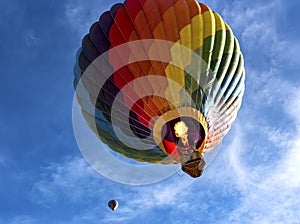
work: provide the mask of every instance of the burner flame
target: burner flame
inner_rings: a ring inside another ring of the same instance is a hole
[[[184,121],[180,121],[178,122],[174,125],[174,129],[176,137],[178,137],[182,139],[182,143],[187,146],[188,144],[188,128]]]
[[[188,130],[188,128],[186,124],[184,123],[186,122],[181,121],[179,122],[177,122],[174,127],[176,137],[183,138],[186,136],[187,136]]]

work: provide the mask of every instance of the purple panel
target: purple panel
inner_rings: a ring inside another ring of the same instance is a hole
[[[86,56],[83,52],[81,52],[78,58],[78,63],[80,68],[82,72],[83,73],[90,64],[91,62]]]
[[[107,38],[107,37],[100,27],[100,26],[99,22],[97,22],[92,25],[89,32],[89,37],[90,35],[91,40],[96,48],[97,48],[100,53],[100,55],[107,51],[108,50],[110,46],[110,42]]]
[[[89,35],[87,35],[83,38],[82,43],[82,49],[87,58],[92,62],[93,61],[100,55],[100,53],[98,49],[96,47],[92,42]]]
[[[111,75],[110,78],[105,82],[100,91],[98,96],[97,103],[96,107],[104,113],[105,117],[108,121],[111,121],[111,108],[116,95],[119,93],[120,89],[114,84],[113,78]]]

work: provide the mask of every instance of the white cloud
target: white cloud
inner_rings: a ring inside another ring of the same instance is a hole
[[[161,183],[137,187],[113,183],[107,180],[103,181],[103,178],[96,174],[83,158],[67,159],[64,163],[58,164],[53,164],[44,170],[44,174],[41,179],[35,183],[32,192],[32,196],[34,201],[45,206],[65,198],[70,202],[79,204],[87,200],[97,200],[99,204],[92,203],[79,214],[76,214],[69,219],[74,223],[98,223],[95,221],[110,222],[114,222],[128,220],[136,220],[146,212],[158,207],[167,207],[176,206],[176,209],[185,209],[188,205],[185,203],[177,203],[190,192],[185,190],[196,180],[186,176],[175,175],[168,180]],[[120,201],[120,206],[117,211],[113,212],[109,211],[107,207],[107,200],[114,197]]]
[[[242,42],[246,52],[245,57],[253,61],[247,68],[247,88],[241,113],[233,131],[233,143],[227,148],[230,165],[224,171],[229,174],[231,166],[231,177],[222,179],[224,185],[233,186],[241,195],[238,200],[238,204],[233,208],[229,215],[225,216],[222,223],[299,223],[300,198],[300,124],[300,90],[298,86],[290,81],[287,69],[291,70],[291,63],[295,68],[299,67],[299,63],[293,55],[299,54],[299,46],[288,43],[278,35],[278,31],[274,18],[277,12],[277,8],[281,6],[281,1],[275,1],[259,7],[249,8],[243,13],[238,13],[241,8],[231,10],[239,15],[236,19],[231,12],[225,10],[233,21],[233,26],[239,27],[239,30],[242,34]],[[262,152],[258,153],[254,147],[261,147]],[[268,58],[261,58],[260,55],[268,55]],[[287,63],[287,58],[291,58],[292,62]]]
[[[100,177],[96,173],[87,163],[83,158],[78,158],[76,157],[71,159],[67,159],[64,163],[60,164],[54,163],[48,167],[45,168],[41,180],[37,181],[34,185],[32,192],[32,196],[35,201],[42,204],[46,204],[54,202],[62,196],[74,202],[89,198],[103,191],[99,188],[101,181],[96,177]]]
[[[262,127],[262,132],[266,135],[268,140],[274,145],[279,146],[277,147],[282,148],[291,147],[291,143],[289,140],[291,137],[291,133],[284,130],[284,131],[282,130],[278,127],[270,127],[266,126],[268,127]]]
[[[13,218],[13,219],[9,221],[5,221],[5,223],[12,224],[38,224],[39,222],[34,218],[33,217],[24,215],[25,216],[17,216]]]
[[[277,135],[284,140],[281,144],[277,145],[285,152],[278,160],[270,159],[264,164],[254,165],[248,162],[247,154],[250,149],[247,146],[250,139],[246,137],[250,132],[241,125],[236,130],[233,142],[228,148],[230,164],[232,168],[230,181],[242,195],[240,203],[234,209],[228,217],[226,217],[224,222],[237,223],[298,223],[300,219],[300,203],[299,199],[300,193],[300,150],[299,152],[300,144],[300,110],[299,103],[300,89],[295,89],[291,83],[291,90],[295,94],[284,100],[282,111],[284,117],[284,109],[292,117],[297,125],[297,133],[283,133],[281,137],[279,129],[270,129],[266,128],[263,132],[271,131],[268,136],[268,141],[278,141]],[[260,142],[261,145],[269,143],[267,142]],[[261,161],[261,157],[256,159]],[[255,127],[260,128],[259,124]],[[240,150],[244,150],[243,154]]]

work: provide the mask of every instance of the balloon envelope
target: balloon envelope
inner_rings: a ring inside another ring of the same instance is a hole
[[[229,27],[218,14],[205,5],[194,0],[146,0],[142,1],[128,0],[123,3],[116,4],[108,11],[101,15],[99,21],[92,25],[88,34],[83,38],[82,47],[78,50],[76,64],[74,70],[75,78],[74,82],[76,89],[82,88],[89,93],[88,100],[77,90],[77,97],[82,109],[82,113],[90,127],[109,148],[127,157],[143,162],[168,164],[189,162],[191,158],[200,160],[194,164],[196,168],[201,163],[201,155],[210,152],[226,135],[234,121],[241,105],[244,88],[245,73],[243,57],[237,40]],[[176,134],[175,125],[182,120],[187,127],[187,131],[180,136]],[[95,107],[91,110],[86,102],[87,100]]]
[[[118,204],[119,205],[117,200],[111,200],[108,202],[108,206],[111,210],[115,211],[114,210],[118,208]]]

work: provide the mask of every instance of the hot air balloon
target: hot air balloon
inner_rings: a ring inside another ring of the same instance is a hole
[[[229,130],[235,119],[242,102],[245,74],[243,57],[237,40],[230,28],[217,13],[212,11],[209,7],[194,0],[128,0],[123,3],[116,4],[108,11],[103,13],[98,21],[91,26],[88,34],[83,38],[81,47],[77,52],[76,63],[74,68],[76,95],[86,122],[100,140],[113,150],[124,156],[140,162],[167,164],[173,164],[180,163],[184,171],[194,178],[201,175],[205,166],[204,155],[209,152],[220,143]],[[87,100],[95,107],[91,112],[87,105]],[[80,88],[88,93],[88,97],[84,97],[81,93]]]
[[[108,206],[112,211],[113,209],[113,211],[117,209],[119,204],[117,200],[111,200],[108,202]]]

